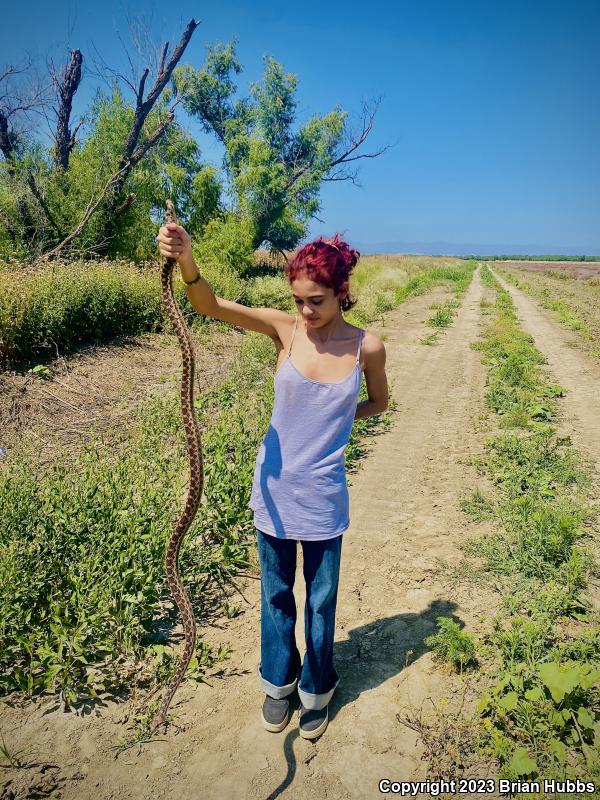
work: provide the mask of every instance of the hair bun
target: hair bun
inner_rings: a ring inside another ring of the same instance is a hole
[[[360,257],[360,252],[349,247],[348,243],[343,240],[340,233],[336,233],[331,239],[326,240],[321,237],[321,241],[334,248],[341,254],[344,259],[344,261],[351,270],[354,267]]]

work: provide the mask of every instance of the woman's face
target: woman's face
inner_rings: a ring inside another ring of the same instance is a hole
[[[315,282],[308,278],[305,273],[300,273],[291,283],[291,288],[295,304],[299,315],[303,317],[307,325],[318,326],[329,322],[339,314],[340,308],[339,304],[345,293],[341,291],[337,296],[332,288]]]

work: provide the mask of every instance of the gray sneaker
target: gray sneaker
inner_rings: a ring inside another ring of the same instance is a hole
[[[265,699],[263,704],[261,717],[264,728],[271,732],[279,732],[285,728],[288,723],[290,716],[290,704],[288,698],[276,699],[265,694]]]
[[[321,735],[327,727],[328,723],[328,705],[319,710],[308,709],[301,705],[300,709],[299,728],[300,737],[307,739],[314,739]]]

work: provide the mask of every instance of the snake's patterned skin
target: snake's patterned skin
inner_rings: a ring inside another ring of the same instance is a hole
[[[185,646],[180,663],[167,688],[166,693],[151,726],[152,732],[166,721],[166,715],[171,701],[186,672],[195,649],[196,624],[191,603],[180,576],[178,560],[181,544],[194,518],[201,500],[204,478],[201,439],[193,406],[194,373],[195,365],[193,347],[185,322],[173,294],[173,270],[177,259],[166,257],[161,273],[162,293],[165,306],[180,344],[182,355],[181,405],[190,463],[190,479],[187,498],[182,512],[167,543],[165,558],[166,575],[172,595],[181,613],[185,635]],[[178,222],[172,201],[166,200],[165,224]]]

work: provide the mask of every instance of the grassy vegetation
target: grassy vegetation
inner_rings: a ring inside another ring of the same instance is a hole
[[[426,324],[434,328],[434,331],[429,335],[420,338],[421,343],[430,346],[437,342],[442,331],[450,325],[453,320],[460,305],[460,301],[455,297],[442,303],[434,303],[429,307],[437,312],[425,322]]]
[[[20,272],[3,268],[0,273],[3,290],[0,294],[0,368],[5,369],[46,355],[73,351],[83,343],[104,341],[117,335],[157,330],[161,328],[161,310],[155,284],[156,278],[128,264],[111,264],[105,263],[85,265],[75,263],[56,265],[43,270],[24,270]]]
[[[595,528],[598,515],[591,502],[593,491],[588,465],[583,464],[568,437],[557,436],[554,422],[563,389],[546,383],[540,369],[544,359],[529,336],[519,329],[510,295],[500,288],[485,265],[482,269],[483,283],[497,292],[491,320],[478,347],[488,368],[487,404],[497,416],[499,433],[489,438],[484,454],[474,462],[494,487],[487,495],[479,491],[464,499],[463,508],[473,519],[492,522],[497,531],[464,544],[465,552],[482,558],[486,582],[502,591],[502,603],[489,631],[477,643],[476,652],[484,664],[483,675],[487,687],[478,706],[481,752],[498,760],[500,779],[578,778],[600,782],[600,614],[586,594],[590,579],[599,575],[590,528]]]
[[[500,276],[538,301],[546,308],[554,312],[557,321],[574,332],[581,348],[594,358],[600,358],[600,277],[592,277],[585,280],[578,280],[567,272],[550,270],[546,272],[535,272],[519,271],[515,269],[504,268],[499,271]]]
[[[471,255],[462,258],[483,258],[487,261],[495,261],[510,260],[546,262],[596,262],[600,261],[600,256],[588,255],[539,255],[535,256],[524,254],[518,254],[516,255],[483,255],[475,256]]]
[[[0,279],[3,289],[0,295],[0,369],[27,366],[42,359],[72,352],[85,344],[99,344],[120,335],[169,330],[170,324],[162,306],[158,263],[138,267],[130,262],[108,262],[54,262],[34,268],[18,270],[14,265],[0,264]],[[393,257],[367,257],[361,260],[352,278],[351,288],[360,298],[351,320],[361,325],[378,318],[408,297],[425,292],[438,283],[447,283],[459,287],[474,267],[470,265],[451,266],[458,260],[425,259]],[[278,307],[293,313],[294,309],[289,285],[280,267],[237,273],[233,267],[199,259],[203,274],[217,295],[248,305]],[[196,326],[215,322],[194,312],[175,269],[174,290],[177,301],[190,323]]]
[[[92,441],[68,471],[58,451],[53,466],[40,473],[21,457],[8,457],[0,481],[0,644],[0,691],[56,694],[67,707],[88,697],[103,696],[165,680],[175,667],[173,652],[165,643],[174,618],[163,570],[164,546],[180,510],[188,474],[185,438],[181,423],[178,391],[170,397],[150,398],[139,405],[137,424],[123,434],[123,440],[111,449],[100,440]],[[207,588],[222,592],[224,616],[234,616],[238,609],[228,604],[227,586],[250,562],[255,533],[249,502],[255,454],[269,422],[273,399],[273,346],[267,337],[249,331],[224,385],[205,391],[195,401],[203,442],[205,476],[204,501],[181,550],[182,573],[200,617]],[[472,277],[472,267],[414,267],[410,277],[393,275],[392,265],[375,260],[362,266],[357,278],[366,296],[346,318],[366,324],[388,307],[441,282],[461,293]],[[362,455],[365,436],[389,425],[394,400],[385,414],[356,421],[345,453],[350,470]],[[205,666],[230,655],[224,647],[213,652],[200,637],[188,678],[202,681]],[[154,308],[148,275],[139,276],[140,296]],[[135,293],[137,284],[130,275],[125,283]],[[364,381],[358,400],[368,399]],[[83,276],[78,289],[87,292]]]
[[[440,661],[452,664],[454,668],[462,672],[463,668],[472,664],[474,660],[475,645],[471,636],[462,630],[457,622],[447,617],[441,616],[436,618],[437,632],[425,638],[425,644],[432,648],[433,653]]]
[[[74,352],[83,345],[107,342],[116,336],[162,331],[169,326],[167,315],[163,310],[158,265],[137,266],[130,262],[57,262],[19,271],[0,264],[0,281],[4,290],[0,293],[0,369],[28,365],[41,359]],[[210,267],[203,271],[216,292],[231,299],[236,299],[243,285],[240,279],[226,269],[217,270]],[[194,324],[202,324],[203,318],[194,314],[181,281],[174,280],[174,291],[178,304]]]

